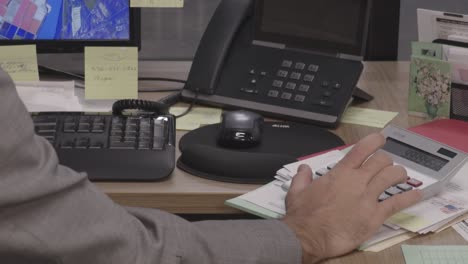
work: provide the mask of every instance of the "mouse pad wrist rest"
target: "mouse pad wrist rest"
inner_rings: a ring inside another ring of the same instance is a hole
[[[328,130],[311,125],[295,123],[265,122],[261,142],[254,147],[238,149],[222,147],[216,142],[220,125],[216,124],[205,126],[187,133],[179,140],[179,147],[181,154],[177,162],[177,167],[193,175],[219,181],[239,183],[262,184],[272,181],[278,170],[284,165],[295,161],[300,157],[337,147],[344,144],[342,139]]]

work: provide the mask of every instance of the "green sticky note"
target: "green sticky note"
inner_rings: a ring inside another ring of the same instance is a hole
[[[406,245],[401,246],[405,260],[406,264],[413,264],[436,263],[468,263],[468,246],[428,246]]]
[[[37,61],[36,46],[34,45],[19,45],[15,46],[0,46],[0,67],[8,73],[14,81],[39,81],[38,65]]]
[[[85,99],[136,99],[138,96],[138,51],[136,47],[85,47]]]
[[[164,8],[183,8],[184,4],[184,0],[130,0],[130,6],[133,7],[145,7]]]
[[[392,112],[377,110],[361,108],[353,107],[348,107],[343,116],[341,122],[346,123],[362,125],[366,126],[382,128],[386,126],[398,113],[396,112]]]

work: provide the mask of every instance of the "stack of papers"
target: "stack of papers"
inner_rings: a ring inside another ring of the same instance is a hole
[[[112,104],[117,100],[86,100],[84,97],[84,89],[75,87],[75,81],[63,81],[59,82],[53,81],[49,82],[39,81],[37,82],[16,82],[16,88],[19,95],[29,112],[41,112],[50,111],[54,112],[63,111],[88,112],[107,112],[112,110]]]
[[[423,201],[392,216],[378,231],[373,237],[360,246],[360,250],[371,251],[377,252],[420,234],[425,234],[431,232],[438,232],[468,218],[468,168],[468,164],[466,164],[454,177],[445,190],[438,195],[427,200]],[[255,190],[230,200],[226,201],[227,205],[252,213],[265,218],[280,218],[286,214],[285,201],[286,193],[281,187],[283,183],[291,179],[295,175],[300,164],[306,164],[314,168],[321,168],[326,164],[330,164],[337,160],[341,159],[351,147],[343,150],[335,150],[297,162],[285,165],[278,171],[274,181]]]

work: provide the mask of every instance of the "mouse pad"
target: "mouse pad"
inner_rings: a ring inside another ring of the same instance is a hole
[[[223,147],[217,144],[217,138],[220,125],[216,124],[205,126],[187,133],[179,140],[179,148],[182,153],[177,162],[177,167],[194,175],[214,180],[238,183],[248,183],[263,184],[273,180],[277,170],[284,165],[295,161],[300,157],[344,145],[341,138],[327,130],[312,125],[293,123],[265,122],[261,142],[254,147],[238,149]]]

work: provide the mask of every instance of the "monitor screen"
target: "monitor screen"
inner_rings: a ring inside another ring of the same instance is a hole
[[[370,0],[320,0],[316,1],[298,0],[291,0],[287,1],[287,8],[284,0],[258,0],[256,7],[256,31],[255,39],[259,40],[285,44],[289,47],[312,49],[324,52],[342,53],[354,55],[362,55],[364,52],[365,43],[370,7]]]
[[[140,24],[139,9],[130,9],[129,0],[0,0],[0,45],[23,44],[36,44],[39,52],[81,52],[84,46],[140,46]]]

